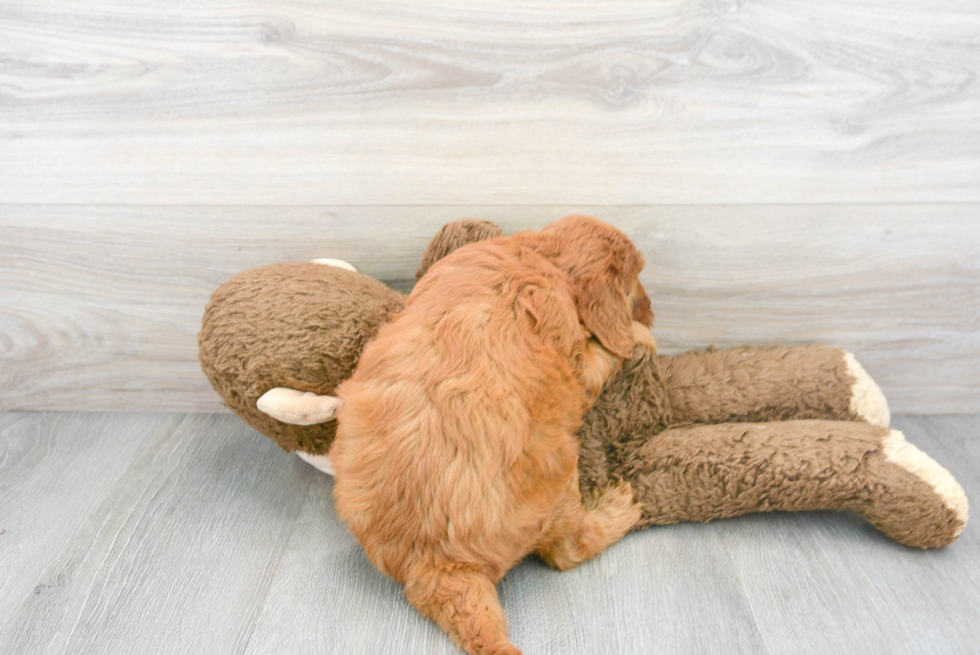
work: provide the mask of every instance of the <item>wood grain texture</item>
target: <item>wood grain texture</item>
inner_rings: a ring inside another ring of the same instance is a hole
[[[737,576],[769,653],[802,652],[879,653],[941,653],[954,655],[976,651],[976,626],[980,621],[980,603],[977,598],[980,574],[969,562],[978,552],[975,526],[968,526],[954,546],[932,551],[919,551],[895,544],[856,517],[834,513],[758,515],[709,525],[730,555],[733,572]],[[893,423],[913,443],[931,455],[957,477],[970,499],[976,500],[979,488],[980,425],[975,417],[898,417]],[[975,626],[969,630],[955,629],[954,625]],[[808,602],[793,602],[805,597]]]
[[[119,204],[668,204],[980,201],[980,135],[974,125],[980,110],[980,7],[972,0],[830,0],[803,5],[785,0],[617,0],[601,3],[486,0],[467,2],[368,0],[340,3],[301,0],[162,4],[153,0],[97,0],[80,7],[69,0],[9,0],[0,7],[0,190],[3,202]]]
[[[666,528],[660,536],[631,535],[588,565],[566,573],[557,572],[532,558],[511,571],[499,585],[499,594],[508,616],[512,640],[528,653],[663,653],[712,652],[725,643],[724,653],[760,654],[763,643],[724,550],[714,540],[697,538],[698,525]],[[388,653],[456,655],[457,651],[435,624],[423,619],[405,601],[400,586],[371,567],[358,544],[337,521],[333,506],[331,477],[319,474],[311,488],[246,653],[250,655],[290,653]],[[690,629],[696,616],[699,629]]]
[[[374,569],[333,512],[331,479],[283,452],[230,415],[0,414],[0,530],[0,585],[0,652],[37,654],[210,652],[243,654],[388,653],[451,655],[458,652],[440,630],[408,605],[397,585]],[[572,572],[558,573],[531,558],[514,569],[499,586],[514,642],[527,653],[667,654],[686,653],[803,653],[952,655],[973,652],[980,613],[980,538],[972,523],[954,544],[932,552],[910,549],[891,542],[850,513],[765,514],[711,522],[658,527],[635,533]],[[899,416],[894,422],[907,438],[949,468],[973,500],[980,496],[980,416]]]
[[[455,655],[459,652],[436,625],[422,618],[417,612],[405,611],[407,604],[397,583],[377,573],[367,560],[358,543],[337,519],[332,498],[332,477],[316,472],[301,510],[292,529],[286,549],[245,653],[277,655],[284,653],[425,653],[435,655]]]
[[[219,410],[219,401],[200,372],[196,354],[196,335],[209,293],[240,270],[276,262],[340,256],[371,275],[406,291],[429,238],[443,223],[466,216],[498,221],[508,232],[539,226],[573,211],[591,213],[622,227],[637,243],[649,261],[643,276],[657,315],[656,333],[662,352],[675,353],[694,348],[822,342],[852,350],[883,388],[895,412],[980,412],[980,222],[980,205],[922,205],[589,207],[204,207],[0,206],[0,279],[0,409]]]
[[[110,424],[103,415],[0,414],[0,527],[4,532],[0,537],[0,634],[9,634],[14,610],[26,597],[57,594],[60,583],[59,579],[43,576],[69,540],[88,523],[96,519],[99,508],[115,487],[122,481],[144,447],[173,429],[179,418],[170,414],[121,416]]]
[[[18,653],[139,652],[143,653],[228,652],[244,648],[313,473],[296,459],[286,457],[267,440],[228,416],[136,415],[146,424],[168,418],[170,427],[150,441],[116,484],[90,475],[82,486],[95,488],[105,496],[98,509],[78,520],[80,527],[75,532],[47,531],[57,558],[45,564],[34,589],[9,599],[17,610],[5,614],[0,651]],[[77,423],[98,421],[106,436],[96,444],[99,452],[108,458],[131,437],[132,416],[99,414],[73,420]],[[38,463],[25,477],[52,477],[64,472],[60,462],[51,457]],[[39,495],[44,502],[53,500],[54,492],[71,493],[76,491],[70,479]],[[45,518],[45,507],[21,502],[3,510],[29,511]],[[70,436],[70,420],[58,417],[62,440]],[[42,563],[27,555],[29,565]],[[20,567],[12,572],[16,580],[22,573]]]

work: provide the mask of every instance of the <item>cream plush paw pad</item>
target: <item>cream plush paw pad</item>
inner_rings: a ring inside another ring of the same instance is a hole
[[[945,505],[954,512],[962,524],[953,537],[958,536],[968,520],[968,501],[963,489],[950,472],[922,451],[905,439],[903,433],[892,429],[882,440],[883,453],[888,461],[905,469],[932,487],[937,494],[942,498]]]
[[[885,427],[890,427],[890,413],[886,399],[881,389],[857,360],[852,353],[844,351],[844,358],[848,373],[855,378],[850,403],[850,410],[870,424]]]

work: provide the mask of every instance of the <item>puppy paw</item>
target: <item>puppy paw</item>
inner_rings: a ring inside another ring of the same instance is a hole
[[[601,520],[609,531],[621,535],[626,533],[640,520],[642,511],[642,504],[635,502],[635,494],[631,485],[625,482],[621,482],[606,489],[598,498],[594,507],[590,512],[594,517]]]
[[[635,502],[633,489],[628,483],[620,483],[609,487],[601,492],[575,499],[574,517],[565,516],[563,522],[551,526],[551,532],[536,550],[545,563],[559,570],[567,570],[596,555],[615,543],[639,522],[641,515],[641,505]]]
[[[656,343],[651,331],[648,327],[637,321],[633,321],[631,325],[631,334],[636,346],[638,346],[652,352],[656,351]]]

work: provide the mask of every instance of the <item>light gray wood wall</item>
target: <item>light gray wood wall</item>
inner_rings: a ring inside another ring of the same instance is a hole
[[[0,9],[0,409],[214,410],[220,405],[197,368],[194,337],[210,290],[241,269],[273,262],[337,255],[404,290],[428,238],[445,221],[467,216],[491,218],[510,230],[537,226],[571,211],[597,215],[626,229],[649,257],[645,281],[654,300],[662,349],[821,341],[851,349],[882,384],[895,412],[980,412],[980,6],[972,0],[833,0],[817,3],[666,0],[662,2],[417,1],[168,3],[133,1],[8,0]]]
[[[227,0],[217,3],[164,3],[148,0],[4,0],[0,13],[5,144],[1,174],[6,202],[168,204],[606,204],[980,201],[980,140],[977,135],[980,13],[975,0],[828,0],[802,3],[783,0],[579,0],[361,1]]]

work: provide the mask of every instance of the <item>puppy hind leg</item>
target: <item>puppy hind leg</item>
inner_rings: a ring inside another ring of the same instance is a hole
[[[537,547],[538,554],[546,564],[560,570],[567,570],[596,555],[619,540],[641,519],[641,505],[635,502],[633,489],[627,482],[608,487],[588,508],[583,504],[578,485],[578,476],[576,472],[565,496],[561,501],[554,520],[544,538]]]
[[[405,587],[406,598],[422,615],[435,621],[455,642],[472,655],[521,655],[521,651],[508,640],[506,618],[499,602],[495,586],[492,580],[481,572],[459,568],[446,570],[416,567],[408,577]]]

